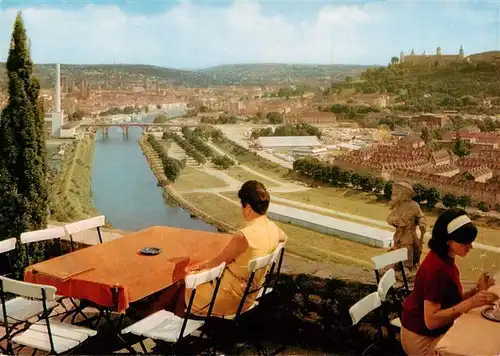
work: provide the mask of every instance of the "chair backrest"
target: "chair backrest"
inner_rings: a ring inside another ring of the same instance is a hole
[[[227,263],[223,262],[222,264],[209,270],[207,270],[197,273],[190,274],[185,277],[185,284],[187,289],[196,289],[200,285],[213,281],[221,277],[222,274]]]
[[[382,254],[372,257],[372,260],[374,264],[374,270],[378,270],[393,264],[406,261],[408,258],[408,251],[406,247],[398,249]]]
[[[206,320],[210,319],[215,303],[215,302],[220,285],[223,272],[227,263],[223,262],[218,266],[208,270],[197,273],[190,274],[185,277],[185,284],[187,289],[192,289],[190,299],[188,303],[186,311],[181,328],[179,336],[179,340],[183,338],[185,329],[190,316],[192,313],[192,308],[197,290],[196,290],[198,286],[211,282],[216,281],[216,283],[209,306],[206,316]]]
[[[2,276],[0,276],[0,292],[13,294],[27,298],[37,299],[40,300],[44,298],[48,301],[54,301],[57,288],[52,286],[42,285],[20,281]]]
[[[267,267],[271,265],[276,259],[276,251],[272,253],[262,257],[259,257],[249,261],[248,266],[248,268],[249,272],[254,273],[259,270]]]
[[[257,271],[267,268],[271,266],[275,263],[277,254],[276,250],[271,253],[265,256],[259,257],[249,261],[248,266],[248,270],[250,274],[246,287],[239,305],[235,315],[235,319],[238,319],[242,312],[246,301],[249,295],[256,293],[260,291],[264,288],[266,288],[265,280],[263,284],[252,290],[252,286],[255,275]]]
[[[45,241],[49,240],[58,239],[66,235],[64,227],[60,226],[57,227],[49,228],[35,231],[25,232],[20,235],[20,240],[22,244],[25,244],[34,242]]]
[[[95,217],[84,220],[79,221],[65,225],[65,229],[70,237],[71,247],[74,252],[74,248],[75,249],[73,237],[72,235],[75,233],[95,228],[97,229],[98,239],[99,239],[99,243],[103,243],[100,227],[105,226],[105,218],[104,214],[99,216]]]
[[[99,216],[83,220],[68,224],[65,225],[65,228],[68,234],[73,234],[82,231],[88,230],[94,228],[98,228],[105,225],[105,217],[106,216],[103,215]]]
[[[0,241],[0,254],[7,253],[13,250],[15,250],[16,246],[17,239],[15,238],[10,238],[2,241]]]
[[[41,300],[43,308],[43,315],[49,336],[49,342],[51,349],[51,354],[55,354],[55,346],[51,330],[47,302],[55,300],[56,294],[56,288],[52,286],[42,285],[20,281],[1,276],[0,277],[0,299],[3,316],[3,322],[6,336],[9,343],[11,335],[10,336],[11,329],[8,319],[5,294],[8,293],[27,298]]]
[[[380,280],[379,284],[378,285],[378,290],[379,296],[382,302],[386,300],[386,297],[389,290],[393,287],[396,282],[395,270],[392,268],[387,271],[384,274]]]
[[[357,302],[349,309],[349,313],[351,317],[353,325],[355,325],[362,319],[371,312],[380,307],[382,303],[378,292],[373,292]]]

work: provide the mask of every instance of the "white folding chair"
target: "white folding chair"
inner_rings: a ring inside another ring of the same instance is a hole
[[[267,290],[269,289],[265,280],[257,285],[254,284],[254,280],[257,272],[270,268],[276,262],[280,252],[283,251],[283,246],[280,251],[277,248],[273,253],[250,260],[248,264],[249,278],[242,297],[235,313],[236,314],[223,315],[225,316],[214,315],[215,318],[233,321],[236,327],[240,326],[240,319],[242,315],[256,308],[259,304],[259,299],[263,296],[267,294]],[[258,340],[248,339],[247,341],[241,348],[245,347],[246,345],[251,344],[258,349],[259,352],[266,353],[263,347]],[[254,295],[256,296],[253,301],[247,303],[249,295]],[[217,337],[214,332],[214,339],[217,339],[216,344],[220,344],[221,338]]]
[[[48,317],[49,311],[49,303],[54,303],[56,292],[55,287],[23,282],[0,276],[0,299],[2,303],[3,320],[7,341],[7,349],[10,354],[14,354],[12,343],[22,346],[26,346],[38,350],[49,352],[55,354],[66,352],[75,348],[84,342],[88,337],[96,335],[96,331],[86,328],[72,325],[52,320]],[[42,304],[43,314],[43,319],[33,324],[26,330],[16,335],[11,335],[11,328],[9,324],[5,296],[6,292],[26,298],[37,300]]]
[[[66,236],[66,232],[63,226],[56,227],[22,233],[20,237],[21,243],[27,245],[31,243],[54,240],[58,241],[60,255],[63,255],[62,243],[61,242],[62,237]],[[88,319],[86,315],[79,309],[81,309],[76,301],[72,298],[65,296],[56,296],[56,301],[61,304],[66,311],[61,314],[66,314],[62,317],[62,321],[74,313],[73,322],[78,314],[84,317],[84,319]],[[64,299],[68,299],[73,305],[74,309],[68,309],[64,303]],[[29,264],[31,264],[29,251],[27,246],[26,251],[26,257]],[[60,314],[54,315],[56,316],[62,315]]]
[[[17,238],[10,238],[2,241],[0,241],[0,255],[4,255],[7,256],[7,261],[9,270],[8,271],[9,274],[13,273],[12,272],[12,262],[11,258],[10,253],[15,250],[17,242]]]
[[[5,302],[0,314],[0,318],[4,319],[4,312],[6,312],[8,322],[11,329],[17,328],[23,324],[27,325],[32,318],[39,317],[44,311],[42,303],[40,301],[32,300],[21,297],[17,297],[6,301]],[[17,239],[14,237],[0,242],[0,254],[7,254],[15,250]],[[53,309],[58,304],[55,302],[50,302],[46,305],[49,311]],[[0,341],[4,340],[5,336],[0,339]],[[10,264],[10,255],[9,257],[9,266]]]
[[[380,307],[382,304],[378,290],[366,296],[353,305],[349,310],[353,326],[358,324],[363,318]],[[376,341],[371,344],[363,351],[362,356],[372,347],[378,342]],[[380,325],[378,325],[378,330],[380,338],[382,335],[382,330]]]
[[[101,233],[100,228],[105,225],[105,218],[104,214],[99,216],[67,224],[64,227],[70,238],[72,250],[74,250],[74,245],[73,234],[83,231],[89,230],[95,228],[96,228],[100,244],[103,243],[102,237]]]
[[[380,281],[378,285],[378,292],[382,305],[387,299],[387,294],[391,288],[395,285],[396,281],[395,272],[393,268],[392,268],[385,272]],[[390,324],[398,328],[401,328],[401,322],[400,317],[389,320]]]
[[[66,234],[64,227],[61,226],[39,230],[21,233],[20,240],[21,244],[27,245],[33,243],[53,240],[58,242],[59,248],[59,254],[62,255],[63,253],[61,240]],[[29,266],[31,263],[29,249],[26,247],[26,256]]]
[[[381,282],[380,281],[380,270],[389,266],[398,265],[401,271],[403,280],[403,285],[406,295],[410,294],[410,290],[404,266],[404,262],[408,260],[408,252],[407,248],[402,248],[400,249],[392,250],[392,251],[372,257],[372,260],[374,264],[374,271],[376,278],[377,283]]]
[[[183,318],[177,316],[170,311],[162,310],[155,313],[145,318],[122,330],[120,334],[126,334],[130,333],[140,337],[156,340],[160,340],[171,343],[177,343],[201,328],[211,315],[221,281],[221,277],[226,265],[224,261],[222,264],[212,269],[193,274],[189,274],[185,278],[186,289],[192,290],[190,298],[185,315]],[[195,319],[192,310],[197,288],[198,286],[215,281],[216,283],[207,314],[204,318]],[[147,353],[147,349],[141,339],[140,344],[144,352]]]
[[[266,276],[265,281],[263,287],[259,292],[257,296],[256,300],[260,300],[262,297],[267,295],[273,292],[273,288],[269,286],[274,275],[275,268],[276,268],[276,272],[274,284],[278,282],[281,271],[284,255],[285,250],[284,247],[285,243],[279,243],[274,253],[274,258],[271,266]]]

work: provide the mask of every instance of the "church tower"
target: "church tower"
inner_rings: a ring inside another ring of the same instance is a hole
[[[437,47],[436,51],[436,55],[441,56],[442,54],[442,52],[441,47]]]
[[[465,59],[465,56],[463,46],[461,46],[459,52],[459,59]]]
[[[403,63],[404,63],[404,53],[402,50],[400,53],[400,61],[398,62]]]

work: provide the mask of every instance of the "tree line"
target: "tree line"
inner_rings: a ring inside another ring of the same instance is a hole
[[[185,126],[182,128],[182,132],[185,138],[200,152],[206,156],[204,157],[211,158],[212,163],[217,167],[221,169],[227,169],[234,165],[234,161],[226,155],[219,155],[208,145],[204,141],[210,139],[210,134],[202,128],[198,127],[192,130]]]
[[[149,134],[147,138],[147,142],[153,149],[161,160],[163,166],[164,172],[167,178],[171,182],[175,182],[185,165],[185,163],[178,160],[170,157],[166,154],[164,149],[161,144],[157,141],[153,135]]]
[[[105,111],[100,112],[98,116],[104,116],[122,114],[130,114],[139,113],[144,109],[131,106],[127,106],[123,108],[115,107],[111,108]]]
[[[320,139],[322,133],[320,129],[309,124],[305,123],[300,123],[296,124],[287,124],[279,126],[274,129],[270,127],[254,130],[250,136],[255,139],[264,136],[316,136]]]
[[[217,118],[205,116],[202,116],[200,120],[201,123],[217,125],[226,124],[235,124],[239,121],[238,120],[236,116],[221,115]]]
[[[163,134],[162,138],[165,140],[171,139],[184,150],[186,154],[192,158],[199,164],[206,164],[206,159],[188,140],[173,132],[168,131]]]
[[[208,158],[212,158],[216,157],[215,152],[204,142],[200,136],[200,131],[195,131],[184,125],[181,130],[184,137],[196,150]]]
[[[351,170],[346,170],[334,165],[330,165],[314,157],[306,157],[295,160],[293,164],[294,171],[320,182],[330,184],[336,187],[350,187],[377,194],[384,199],[391,199],[393,182],[387,181],[380,177],[374,177],[370,174],[355,172]],[[438,190],[434,187],[427,187],[419,183],[412,185],[415,192],[414,200],[431,211],[440,201],[446,209],[459,206],[465,209],[471,206],[472,200],[470,196],[456,196],[449,193],[442,196]],[[484,212],[489,211],[490,207],[484,202],[479,202],[475,207]],[[500,210],[500,205],[496,205],[495,210]]]

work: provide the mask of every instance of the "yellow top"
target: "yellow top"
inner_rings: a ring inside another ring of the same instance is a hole
[[[248,249],[227,265],[222,277],[220,288],[218,293],[213,311],[213,315],[232,315],[236,313],[239,304],[242,298],[250,276],[248,269],[248,265],[249,261],[256,258],[265,256],[275,251],[280,240],[286,241],[286,235],[275,223],[271,221],[265,215],[257,218],[249,222],[239,232],[244,235],[248,243]],[[198,314],[202,314],[206,313],[213,294],[215,284],[206,284],[198,287],[192,311]],[[252,285],[252,290],[262,285],[267,270],[262,270],[256,272]],[[255,299],[257,292],[248,296],[243,311],[250,307]],[[189,300],[191,293],[186,293],[186,304]]]

